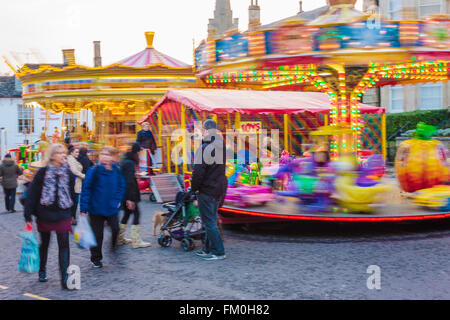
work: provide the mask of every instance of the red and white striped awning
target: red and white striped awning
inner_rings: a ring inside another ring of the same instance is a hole
[[[119,61],[118,63],[121,65],[124,65],[132,67],[144,67],[154,65],[161,65],[170,67],[181,68],[187,68],[191,66],[176,59],[166,55],[160,52],[153,48],[146,48],[146,49],[136,54]]]
[[[145,33],[147,44],[146,49],[136,54],[126,58],[119,61],[118,64],[127,66],[132,67],[145,67],[158,65],[165,66],[171,68],[187,68],[191,67],[191,66],[183,62],[171,57],[164,54],[160,52],[153,47],[154,32],[147,32]]]

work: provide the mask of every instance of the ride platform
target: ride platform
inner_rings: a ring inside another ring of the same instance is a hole
[[[425,208],[421,208],[412,204],[398,204],[394,205],[387,205],[375,208],[373,212],[367,213],[344,212],[344,209],[338,208],[335,213],[332,206],[327,212],[313,212],[305,210],[302,212],[300,207],[296,210],[291,210],[282,207],[276,208],[269,205],[258,207],[241,208],[228,205],[225,205],[219,209],[219,213],[222,224],[240,224],[270,222],[291,222],[295,221],[326,222],[343,222],[347,223],[364,222],[400,222],[408,222],[417,221],[450,219],[450,212],[439,211]]]

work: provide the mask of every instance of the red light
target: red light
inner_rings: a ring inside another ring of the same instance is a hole
[[[274,214],[267,213],[261,212],[256,212],[237,209],[221,207],[219,211],[255,216],[271,218],[280,219],[296,220],[317,221],[329,221],[364,222],[387,221],[413,221],[418,220],[437,219],[441,219],[450,218],[450,213],[413,216],[387,217],[337,217],[305,216]]]

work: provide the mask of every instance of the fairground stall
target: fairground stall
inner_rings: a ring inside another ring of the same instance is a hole
[[[351,144],[353,134],[352,130],[341,126],[330,126],[327,122],[331,104],[326,94],[313,92],[261,91],[200,89],[169,91],[140,122],[148,121],[159,137],[162,148],[164,172],[184,177],[187,189],[195,152],[198,147],[203,121],[213,118],[217,123],[227,145],[227,166],[228,188],[224,205],[220,210],[222,223],[244,223],[285,220],[334,221],[402,221],[449,218],[450,213],[440,210],[428,212],[419,209],[413,204],[400,197],[398,187],[393,179],[380,179],[384,174],[384,161],[381,152],[385,139],[380,139],[380,145],[373,149],[362,149],[359,165],[354,159],[352,151],[343,153],[340,161],[333,162],[328,159],[320,159],[331,147],[331,136],[342,145],[345,138]],[[362,104],[357,105],[363,115],[382,116],[385,109]],[[295,149],[291,142],[293,134],[308,137]],[[440,174],[447,177],[449,172],[444,170],[445,164]],[[427,140],[415,144],[428,144]],[[386,137],[383,129],[380,137]],[[441,161],[430,157],[429,161]],[[297,128],[293,123],[302,123]],[[275,159],[277,153],[281,158]]]
[[[131,141],[135,141],[138,129],[137,122],[169,89],[197,87],[199,86],[191,65],[186,64],[160,52],[153,47],[154,32],[145,33],[147,44],[145,49],[129,57],[107,66],[102,66],[99,41],[94,41],[94,67],[76,64],[75,49],[63,49],[64,60],[62,64],[26,64],[18,69],[12,68],[22,83],[24,105],[31,108],[43,108],[46,112],[46,120],[52,113],[63,113],[61,124],[58,128],[49,128],[46,121],[42,134],[42,140],[47,140],[52,142],[61,141],[68,135],[75,141],[88,141],[92,147],[106,143],[118,147],[127,146]]]
[[[147,121],[158,138],[158,144],[162,146],[163,164],[163,171],[167,173],[189,173],[191,169],[192,156],[194,150],[172,153],[173,147],[179,144],[180,133],[184,132],[192,138],[196,124],[199,123],[201,132],[201,122],[210,119],[215,119],[221,131],[232,130],[238,132],[258,135],[262,130],[266,130],[269,138],[273,129],[278,130],[280,147],[294,156],[300,156],[307,151],[313,142],[310,133],[320,127],[329,125],[328,115],[331,109],[331,104],[326,94],[314,92],[265,91],[197,89],[195,90],[183,90],[169,91],[139,122]],[[385,132],[380,124],[384,116],[384,109],[359,103],[357,104],[363,114],[369,116],[373,119],[373,125],[367,128],[367,147],[365,151],[373,154],[380,153],[384,150]],[[259,150],[261,142],[257,138],[255,147]],[[239,146],[245,147],[245,142],[237,142]]]

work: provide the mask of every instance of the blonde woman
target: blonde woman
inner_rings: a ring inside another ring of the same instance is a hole
[[[72,215],[73,219],[72,225],[77,225],[76,214],[82,187],[82,185],[85,175],[83,172],[83,166],[77,159],[79,155],[79,149],[69,145],[69,154],[67,159],[71,172],[76,176],[75,185],[75,203],[73,207]]]
[[[46,267],[49,244],[52,232],[56,232],[59,251],[59,264],[61,276],[61,284],[64,289],[67,289],[67,269],[70,263],[69,234],[72,230],[72,208],[75,202],[75,178],[69,168],[67,161],[66,148],[60,144],[53,144],[49,148],[46,154],[45,167],[41,168],[35,176],[27,193],[24,216],[27,225],[32,228],[32,215],[36,217],[37,230],[40,234],[41,241],[39,249],[40,257],[39,282],[47,282],[46,271]]]

